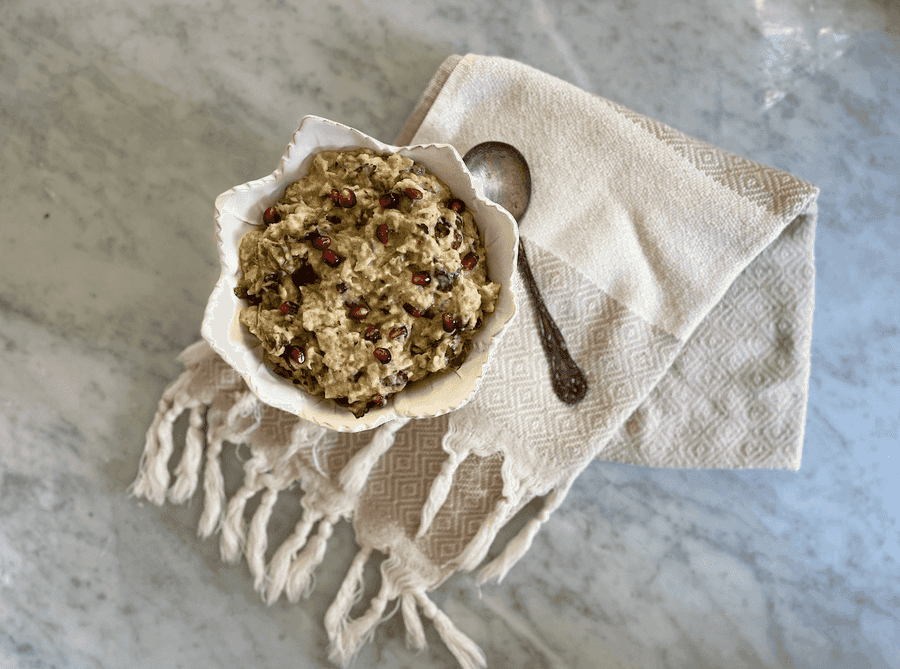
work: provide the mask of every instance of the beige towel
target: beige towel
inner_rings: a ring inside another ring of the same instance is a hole
[[[596,457],[648,466],[799,467],[807,391],[813,280],[812,247],[817,188],[795,177],[724,152],[517,62],[469,55],[447,59],[396,143],[445,142],[462,153],[480,141],[497,140],[516,145],[530,162],[534,184],[532,204],[522,222],[522,237],[543,295],[591,385],[587,397],[574,408],[553,395],[532,306],[517,275],[514,281],[520,310],[475,398],[465,408],[436,419],[393,423],[356,435],[332,433],[262,404],[203,341],[181,354],[187,371],[167,389],[150,429],[132,493],[158,503],[187,501],[202,481],[205,499],[200,534],[219,533],[223,560],[246,559],[258,590],[270,604],[284,593],[292,601],[308,593],[336,521],[352,519],[360,549],[325,618],[333,660],[347,663],[372,632],[392,600],[399,599],[410,645],[422,648],[425,640],[420,614],[428,618],[463,668],[485,667],[482,651],[426,595],[456,571],[478,568],[503,525],[535,496],[546,496],[541,511],[479,572],[478,580],[501,579],[526,552],[579,473]],[[301,519],[267,564],[268,522],[277,497],[297,485],[303,491]],[[249,443],[244,485],[228,500],[222,482],[221,454],[225,441]],[[362,616],[349,617],[373,549],[390,556],[382,563],[380,591]],[[171,425],[186,408],[191,411],[186,441],[172,484],[167,463],[175,452]],[[248,523],[246,504],[260,494],[260,504]]]
[[[772,468],[799,469],[805,422],[814,292],[813,250],[817,189],[796,177],[720,150],[514,61],[471,56],[452,56],[443,63],[395,143],[449,142],[462,154],[477,143],[494,139],[515,145],[530,162],[534,183],[533,202],[522,223],[522,237],[542,291],[578,362],[595,361],[597,370],[619,369],[619,377],[601,373],[592,381],[608,387],[622,379],[658,375],[659,367],[630,365],[626,350],[607,351],[597,344],[619,326],[587,308],[590,297],[607,301],[636,319],[637,338],[624,345],[642,351],[679,348],[678,356],[664,355],[668,370],[625,421],[615,418],[617,430],[598,450],[597,459],[660,467]],[[590,404],[588,426],[568,429],[571,435],[590,434],[616,399],[599,407]],[[541,374],[541,354],[534,355],[535,374]],[[619,401],[633,401],[627,392]]]

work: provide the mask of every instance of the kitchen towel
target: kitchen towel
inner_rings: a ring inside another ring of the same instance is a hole
[[[814,282],[813,241],[818,189],[793,175],[725,152],[521,63],[503,58],[471,55],[446,59],[394,144],[449,143],[462,154],[479,142],[494,140],[514,144],[529,162],[533,181],[532,204],[520,223],[523,243],[544,298],[590,384],[586,398],[572,407],[553,395],[535,312],[518,274],[513,279],[519,309],[476,396],[462,409],[435,419],[392,422],[366,434],[334,433],[262,404],[204,341],[181,353],[187,371],[166,390],[148,434],[132,493],[158,503],[187,501],[202,481],[205,499],[199,534],[219,533],[223,560],[246,558],[257,588],[269,604],[283,594],[293,601],[309,592],[335,522],[351,519],[360,548],[325,618],[333,661],[347,664],[397,600],[412,647],[424,647],[422,611],[463,667],[485,667],[483,652],[427,596],[452,574],[475,569],[484,561],[500,529],[533,498],[544,497],[540,511],[479,570],[478,583],[502,578],[523,555],[581,471],[596,458],[652,466],[798,469],[805,421]],[[269,521],[279,493],[302,494],[303,513],[292,533],[266,560]],[[250,444],[242,487],[228,499],[224,491],[221,457],[225,442]],[[383,553],[379,591],[362,614],[350,616],[363,590],[363,569],[375,551]],[[190,423],[173,483],[167,466],[175,451],[171,425],[187,409]],[[259,494],[258,508],[245,519],[248,502]]]

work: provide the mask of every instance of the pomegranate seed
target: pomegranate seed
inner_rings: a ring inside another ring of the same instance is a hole
[[[364,339],[373,343],[377,342],[380,338],[380,328],[376,325],[370,325],[366,330],[364,334]]]
[[[340,191],[336,189],[331,189],[330,194],[331,199],[336,202],[339,200],[340,196]]]
[[[409,303],[405,303],[403,306],[404,310],[411,315],[416,318],[420,318],[422,314],[421,311]]]
[[[318,236],[313,239],[312,243],[315,247],[321,250],[326,249],[330,247],[331,241],[330,237],[326,236]]]
[[[322,258],[326,264],[327,264],[331,267],[336,267],[342,262],[344,258],[329,249],[327,249],[322,251]]]
[[[412,282],[414,285],[418,285],[422,286],[427,285],[431,282],[431,276],[426,272],[415,272],[412,276]]]
[[[405,371],[401,371],[396,372],[396,377],[399,382],[404,384],[408,382],[409,374]]]
[[[448,201],[447,205],[449,209],[457,213],[461,213],[464,212],[466,208],[464,202],[458,199],[454,198]]]
[[[348,289],[347,285],[343,282],[339,282],[336,286],[337,291],[342,294],[345,293]]]
[[[458,328],[458,318],[456,319],[451,315],[445,312],[442,316],[442,323],[444,331],[448,333],[454,333]]]
[[[350,208],[356,205],[357,199],[354,191],[349,188],[343,188],[340,192],[338,200],[339,205],[344,208]]]
[[[391,358],[391,354],[389,350],[385,348],[380,347],[373,350],[373,355],[380,363],[386,364],[390,362]]]
[[[414,188],[407,188],[403,190],[409,198],[413,200],[417,200],[421,199],[423,195],[422,191],[420,191]]]
[[[285,301],[279,306],[280,313],[284,315],[289,314],[298,314],[299,305],[297,303],[290,301]]]
[[[402,325],[391,329],[389,333],[389,338],[394,340],[408,336],[408,330],[406,326]]]
[[[400,196],[396,193],[390,192],[383,195],[379,198],[379,202],[380,206],[384,209],[393,209],[397,207],[400,201]]]
[[[291,360],[298,364],[303,364],[305,361],[305,355],[301,348],[295,347],[291,347],[289,350],[289,355]]]
[[[389,229],[387,224],[382,224],[377,227],[376,234],[377,238],[384,244],[388,244],[389,233]]]
[[[364,305],[356,305],[351,308],[349,316],[353,319],[360,322],[366,319],[369,313],[369,308]]]
[[[369,403],[368,401],[369,406],[377,407],[380,408],[385,406],[387,402],[385,398],[380,394],[376,394],[370,398]]]
[[[273,206],[266,209],[263,215],[263,220],[266,225],[271,225],[280,222],[281,218],[280,214],[274,206]]]
[[[479,258],[474,252],[470,252],[464,257],[462,261],[462,265],[463,269],[469,271],[475,268],[478,262]]]
[[[441,216],[435,226],[435,231],[436,235],[440,237],[444,237],[448,235],[450,231],[450,227],[448,221],[442,216]]]
[[[452,249],[457,250],[460,248],[463,239],[461,234],[457,229],[454,233],[454,240],[451,246]]]

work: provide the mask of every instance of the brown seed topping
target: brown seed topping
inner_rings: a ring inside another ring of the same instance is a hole
[[[389,333],[389,338],[394,340],[408,336],[408,328],[404,325],[402,325],[391,329]]]
[[[380,338],[380,328],[376,325],[370,325],[366,330],[364,334],[364,339],[373,343],[376,343]]]
[[[349,188],[344,188],[339,192],[338,203],[342,208],[351,208],[357,204],[357,198],[354,191]]]
[[[337,267],[345,258],[328,249],[322,251],[322,258],[325,263],[332,267]]]
[[[400,198],[399,194],[392,192],[390,192],[383,195],[379,198],[379,205],[384,209],[392,209],[396,208],[399,204]]]
[[[276,208],[273,206],[266,209],[263,215],[263,220],[266,225],[271,225],[277,223],[281,221],[281,217],[279,213]]]
[[[355,305],[351,307],[349,315],[351,319],[361,322],[365,320],[369,313],[369,308],[364,305]]]

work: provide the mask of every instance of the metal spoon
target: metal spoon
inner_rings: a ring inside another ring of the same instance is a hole
[[[474,146],[463,157],[464,163],[475,178],[481,182],[483,195],[503,207],[519,222],[527,209],[531,196],[531,176],[526,160],[519,151],[512,146],[501,142],[489,141]],[[520,238],[518,256],[518,268],[524,279],[537,314],[542,344],[549,363],[554,392],[564,403],[575,405],[586,396],[588,386],[585,375],[571,357],[561,333],[544,303],[528,262],[524,247]]]

